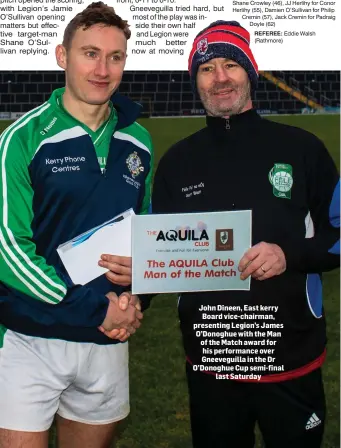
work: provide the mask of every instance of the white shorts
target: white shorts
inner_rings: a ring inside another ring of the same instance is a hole
[[[8,330],[5,334],[3,346],[0,350],[0,428],[20,431],[37,432],[49,429],[56,413],[67,419],[88,424],[106,424],[121,420],[127,416],[130,410],[129,397],[128,342],[110,345],[98,345],[91,343],[79,343],[53,339],[47,339],[27,336]]]

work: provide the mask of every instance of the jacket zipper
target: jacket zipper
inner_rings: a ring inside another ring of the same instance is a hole
[[[230,130],[230,120],[229,119],[225,119],[225,128],[226,130]]]

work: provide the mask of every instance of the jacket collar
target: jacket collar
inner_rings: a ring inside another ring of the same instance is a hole
[[[255,109],[250,109],[245,112],[235,115],[233,115],[227,119],[219,117],[207,116],[206,119],[207,128],[214,133],[218,133],[220,136],[223,135],[227,137],[230,135],[234,135],[237,133],[244,133],[253,128],[257,127],[262,119]]]
[[[116,130],[122,129],[129,126],[129,125],[133,124],[140,115],[142,110],[142,105],[131,100],[127,97],[119,93],[115,93],[111,98],[112,103],[117,112],[118,116],[118,122],[116,128]]]
[[[142,109],[142,105],[131,100],[129,98],[118,93],[114,93],[111,98],[111,101],[114,107],[117,112],[118,117],[118,121],[115,130],[122,129],[129,126],[134,123],[141,113]],[[64,93],[65,87],[54,90],[48,101],[52,106],[59,108],[58,102],[58,98]]]

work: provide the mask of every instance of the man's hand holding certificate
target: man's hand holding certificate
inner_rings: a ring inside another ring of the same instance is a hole
[[[251,246],[251,210],[241,211],[164,215],[146,215],[133,217],[132,232],[132,252],[133,272],[132,289],[134,294],[226,290],[230,289],[241,290],[250,290],[250,277],[242,281],[238,267],[239,263],[245,253]]]

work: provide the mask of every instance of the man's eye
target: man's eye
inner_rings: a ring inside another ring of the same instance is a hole
[[[231,68],[238,66],[237,65],[232,63],[228,63],[227,65],[226,63],[226,67]]]
[[[201,71],[206,72],[212,71],[212,67],[208,66],[204,67],[203,68],[202,66]]]
[[[121,60],[121,56],[119,55],[113,55],[113,57],[112,57],[114,61],[120,61]]]
[[[96,56],[96,52],[92,51],[88,51],[86,54],[86,56],[91,57],[89,58],[94,58]]]

